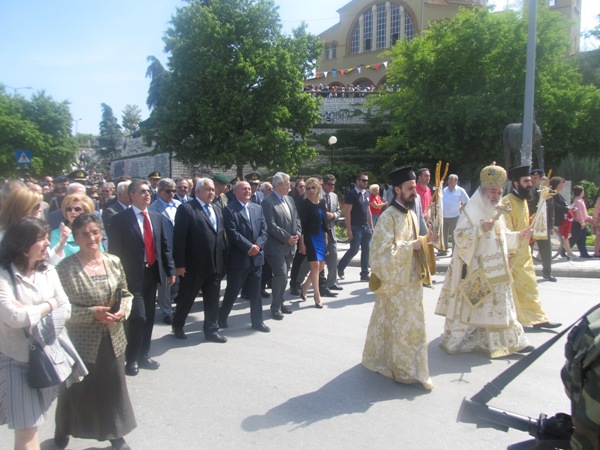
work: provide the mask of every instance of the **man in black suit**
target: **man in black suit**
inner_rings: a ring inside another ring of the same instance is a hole
[[[181,277],[177,299],[177,305],[172,327],[174,336],[179,339],[187,339],[183,329],[185,322],[200,288],[202,291],[205,319],[203,328],[206,340],[214,342],[224,343],[228,340],[218,333],[218,321],[220,282],[224,273],[226,252],[226,241],[221,210],[210,205],[215,197],[215,189],[213,181],[207,178],[202,178],[196,183],[195,198],[177,208],[173,238],[173,253],[177,275]]]
[[[160,281],[159,266],[161,264],[168,276],[169,286],[175,283],[175,269],[166,233],[162,223],[166,220],[157,212],[148,210],[151,199],[149,182],[145,180],[130,183],[128,190],[132,206],[112,218],[109,230],[110,251],[121,259],[126,276],[128,288],[133,295],[132,309],[127,324],[126,375],[137,376],[140,367],[153,370],[159,368],[159,363],[149,358],[149,352],[154,321],[157,285]]]
[[[129,195],[128,189],[131,182],[130,180],[121,182],[117,186],[117,190],[116,199],[110,206],[105,208],[102,213],[102,220],[105,231],[108,236],[109,234],[110,224],[112,217],[125,210],[129,208],[131,201]]]
[[[227,273],[227,286],[219,316],[219,327],[228,328],[227,320],[233,305],[242,287],[246,286],[251,308],[251,322],[254,329],[263,332],[270,332],[269,328],[264,324],[262,315],[261,282],[262,267],[264,263],[264,256],[263,249],[267,239],[267,229],[262,207],[249,201],[252,194],[249,182],[239,181],[234,188],[235,200],[229,202],[223,211],[223,220],[228,240]]]

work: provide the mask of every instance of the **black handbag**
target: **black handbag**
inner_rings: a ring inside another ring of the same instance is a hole
[[[28,381],[31,388],[38,389],[59,385],[62,381],[56,369],[55,363],[51,356],[47,352],[45,346],[41,346],[37,341],[32,340],[29,351],[29,358]]]
[[[53,357],[49,354],[50,350],[44,345],[39,344],[26,330],[23,330],[26,338],[31,338],[31,342],[29,346],[29,356],[28,383],[31,388],[38,389],[50,387],[58,385],[63,381],[57,371],[55,363],[63,359],[64,361],[64,355],[56,355]],[[16,282],[12,268],[8,265],[8,271],[11,277],[15,298],[17,298]]]

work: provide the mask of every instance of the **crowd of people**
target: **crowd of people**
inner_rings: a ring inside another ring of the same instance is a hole
[[[196,298],[201,295],[204,315],[204,340],[224,344],[229,315],[238,295],[250,301],[250,327],[260,333],[272,331],[264,322],[263,298],[270,298],[270,317],[279,322],[292,313],[284,292],[307,302],[311,290],[315,308],[321,309],[344,288],[339,285],[351,260],[360,252],[360,278],[376,295],[362,358],[365,367],[404,383],[418,383],[430,390],[433,386],[428,369],[422,287],[432,285],[436,257],[446,257],[452,242],[451,260],[435,311],[446,318],[440,345],[450,354],[480,350],[493,358],[532,350],[524,331],[528,326],[543,329],[560,327],[546,316],[539,298],[531,251],[532,211],[547,215],[545,233],[564,232],[564,223],[573,223],[564,241],[566,256],[571,257],[571,245],[578,245],[581,258],[585,258],[585,223],[598,222],[598,200],[593,217],[588,216],[580,187],[574,187],[575,202],[570,206],[561,194],[565,181],[557,176],[548,181],[550,190],[543,188],[544,172],[525,166],[507,171],[492,164],[481,171],[479,187],[471,198],[458,183],[458,176],[452,173],[441,193],[432,196],[430,169],[402,168],[390,174],[387,187],[369,183],[369,174],[361,171],[341,202],[335,192],[337,180],[332,174],[292,178],[278,171],[268,183],[256,172],[231,180],[221,172],[208,177],[170,179],[155,171],[145,179],[96,180],[99,186],[87,187],[87,174],[81,170],[38,183],[15,181],[5,182],[0,200],[0,377],[8,381],[0,385],[0,419],[14,429],[17,449],[39,448],[36,431],[53,400],[57,397],[55,444],[65,449],[71,436],[111,442],[112,448],[128,449],[124,438],[137,424],[127,390],[126,376],[137,376],[141,370],[158,370],[161,364],[150,356],[156,306],[176,339],[188,339],[184,327]],[[28,386],[28,345],[45,337],[49,331],[62,342],[58,349],[73,369],[60,385],[38,390]],[[344,216],[350,248],[338,259],[336,224]],[[544,279],[556,281],[547,265],[548,239],[537,238],[544,265]],[[443,214],[443,226],[433,227],[435,214]],[[502,196],[507,177],[510,181],[509,193]],[[226,282],[222,302],[220,296],[222,281]]]

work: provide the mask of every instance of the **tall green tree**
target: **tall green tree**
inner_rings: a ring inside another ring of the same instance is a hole
[[[312,68],[321,48],[318,37],[307,33],[305,25],[296,29],[291,37],[283,35],[277,10],[272,0],[191,0],[188,5],[178,9],[164,37],[165,49],[169,56],[167,71],[154,56],[149,58],[150,64],[148,72],[152,79],[148,99],[152,111],[149,119],[143,123],[144,134],[163,151],[175,151],[177,159],[188,164],[201,162],[226,168],[235,167],[240,176],[245,164],[292,171],[304,161],[315,156],[315,150],[307,145],[305,138],[318,119],[318,100],[302,93],[304,75]]]
[[[6,177],[12,177],[18,174],[18,169],[15,158],[15,151],[19,149],[30,150],[32,154],[32,162],[27,171],[33,176],[54,175],[70,169],[70,164],[75,161],[77,145],[75,140],[71,135],[72,116],[67,101],[57,102],[43,91],[37,92],[28,100],[18,95],[8,95],[2,90],[0,94],[0,175]]]
[[[134,134],[139,130],[139,126],[141,121],[141,109],[136,105],[127,104],[123,109],[122,114],[122,127],[130,134]]]
[[[98,149],[97,151],[102,158],[108,159],[112,159],[120,154],[120,145],[123,135],[121,127],[113,113],[112,108],[103,102],[101,105],[102,111],[102,119],[100,123],[100,132],[98,138]]]
[[[391,124],[391,135],[380,139],[378,147],[399,165],[408,160],[430,165],[438,159],[451,162],[453,170],[461,170],[465,173],[478,173],[477,169],[494,160],[503,161],[502,132],[507,123],[522,122],[527,34],[527,18],[513,12],[492,13],[486,9],[463,10],[452,19],[434,23],[422,38],[400,42],[391,50],[387,84],[394,92],[379,98],[377,102]],[[580,130],[589,129],[588,122],[596,105],[594,88],[583,86],[579,75],[568,59],[568,24],[562,15],[540,6],[538,16],[535,115],[544,135],[546,167],[555,167],[574,145],[581,145],[582,139],[597,149],[600,135],[596,132],[583,136]]]

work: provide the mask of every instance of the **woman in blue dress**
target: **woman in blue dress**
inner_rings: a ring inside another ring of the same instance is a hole
[[[306,192],[300,212],[302,228],[302,233],[300,243],[300,252],[306,254],[309,263],[310,271],[308,278],[301,286],[301,299],[306,300],[307,291],[312,283],[313,288],[315,305],[319,309],[323,307],[319,290],[319,273],[324,269],[327,243],[327,238],[326,211],[324,202],[322,200],[322,189],[319,180],[315,178],[311,178],[306,181]]]

